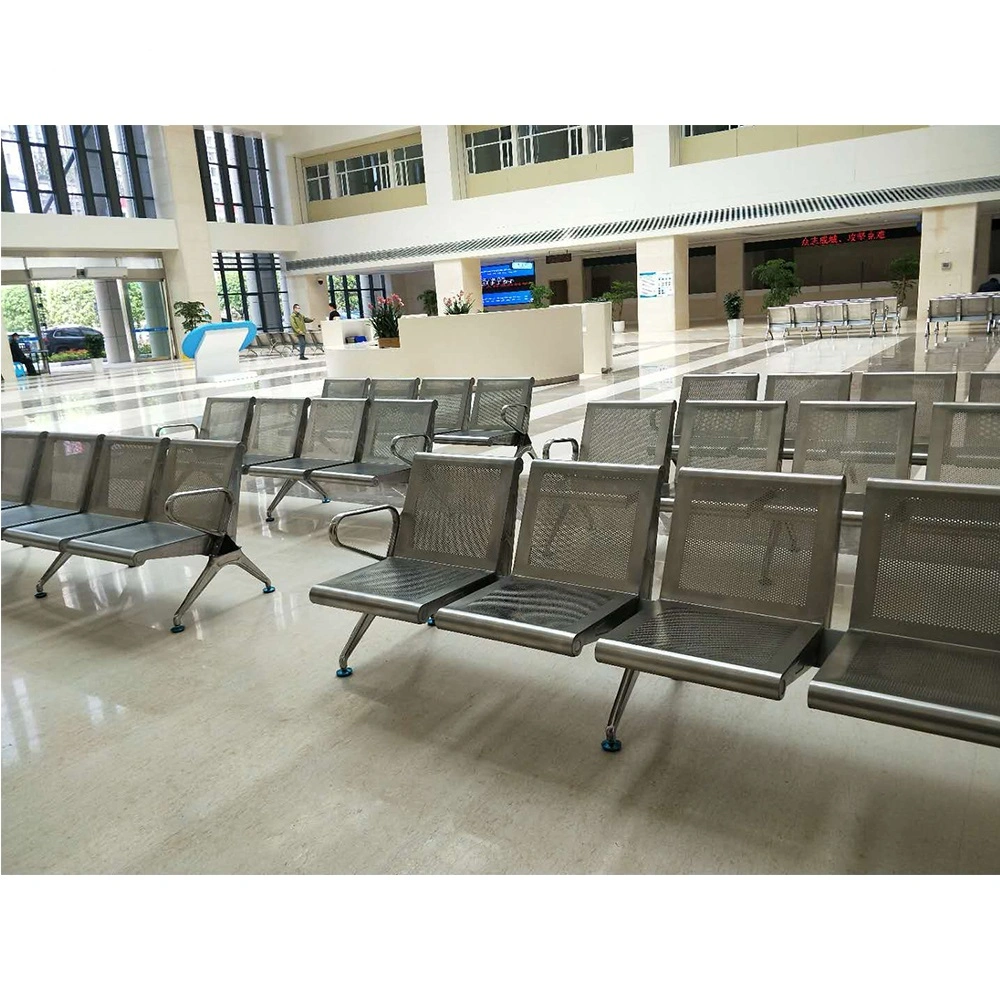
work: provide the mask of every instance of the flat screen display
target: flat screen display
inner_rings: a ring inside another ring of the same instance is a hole
[[[535,269],[534,262],[529,260],[521,260],[498,264],[481,265],[482,299],[484,307],[530,303],[531,297],[530,286],[535,282]]]

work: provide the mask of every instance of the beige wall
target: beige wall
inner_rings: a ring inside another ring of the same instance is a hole
[[[938,296],[972,291],[973,285],[976,241],[977,207],[974,203],[925,209],[922,215],[920,263],[916,319],[919,325],[926,318],[929,299]]]
[[[631,173],[633,168],[633,152],[631,148],[575,156],[565,159],[504,169],[481,174],[468,174],[466,178],[466,196],[470,198],[559,184]]]
[[[318,201],[306,202],[307,222],[318,222],[354,216],[364,215],[426,205],[425,184],[389,188],[385,190]]]
[[[810,145],[858,138],[923,127],[911,125],[862,125],[840,126],[794,125],[757,125],[680,139],[680,163],[688,164]]]
[[[581,256],[574,256],[571,261],[552,264],[545,263],[544,256],[536,259],[536,283],[540,285],[551,285],[553,280],[563,280],[567,281],[568,303],[581,303],[584,299],[584,276]]]
[[[435,262],[434,267],[435,288],[437,292],[439,316],[445,314],[444,298],[453,296],[460,291],[464,291],[466,297],[471,297],[473,308],[477,312],[482,311],[482,287],[480,261],[474,258],[468,258]]]

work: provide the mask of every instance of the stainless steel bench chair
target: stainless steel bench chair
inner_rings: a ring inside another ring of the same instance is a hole
[[[438,628],[576,657],[589,642],[633,613],[640,597],[649,595],[653,570],[657,524],[656,507],[663,471],[655,467],[537,460],[531,466],[512,574],[441,609],[434,615]]]
[[[831,330],[835,335],[846,326],[846,302],[817,302],[816,309],[816,328],[821,337],[824,330]]]
[[[760,377],[759,373],[720,375],[715,374],[699,375],[686,375],[682,377],[681,386],[673,430],[672,453],[676,454],[681,436],[686,404],[688,400],[736,401],[757,399]]]
[[[787,684],[819,657],[824,629],[829,625],[834,592],[843,477],[807,476],[779,473],[736,472],[689,468],[678,471],[677,492],[659,600],[642,600],[636,614],[596,642],[595,660],[626,668],[606,726],[603,748],[611,753],[622,748],[617,728],[640,671],[777,700],[783,697]]]
[[[929,438],[932,405],[937,402],[955,402],[957,389],[957,372],[864,372],[861,377],[861,401],[915,401],[917,405],[914,433],[914,450],[911,464],[925,464]]]
[[[968,402],[981,402],[1000,403],[1000,371],[995,372],[976,372],[970,373],[970,379],[968,397]]]
[[[849,629],[809,684],[808,704],[812,708],[987,745],[1000,746],[1000,487],[898,481],[870,481],[856,570]]]
[[[543,445],[542,459],[549,459],[552,446],[558,444],[570,444],[573,461],[657,466],[665,468],[668,461],[676,403],[672,401],[650,403],[630,401],[622,402],[589,402],[586,407],[582,433],[579,442],[574,438],[551,439]]]
[[[882,333],[887,333],[891,324],[894,332],[898,332],[900,328],[899,305],[896,296],[881,296],[874,299],[873,303],[875,308],[874,321],[882,324]]]
[[[851,388],[851,372],[837,373],[806,373],[770,374],[766,376],[764,400],[783,400],[787,403],[782,459],[790,459],[793,455],[798,422],[799,405],[802,400],[849,400]]]
[[[975,293],[967,295],[959,297],[959,322],[974,324],[983,324],[988,334],[991,328],[993,317],[991,303],[991,295],[987,293]]]
[[[360,453],[358,461],[309,471],[305,476],[311,485],[322,487],[328,483],[367,486],[389,485],[394,487],[404,484],[408,480],[414,456],[419,452],[432,450],[436,404],[434,400],[373,399],[369,400]]]
[[[44,584],[71,556],[78,555],[135,567],[155,559],[200,555],[207,556],[207,564],[175,612],[171,632],[183,632],[182,619],[218,571],[229,564],[237,566],[264,583],[264,593],[274,592],[271,581],[241,549],[236,539],[238,516],[240,475],[244,447],[241,443],[194,440],[170,440],[153,491],[147,521],[74,538],[62,544],[60,554],[40,580],[35,595],[44,596]]]
[[[269,346],[267,357],[274,353],[280,357],[285,356],[289,356],[293,353],[294,345],[285,336],[282,332],[275,332],[267,331],[263,334],[267,339]]]
[[[75,435],[49,432],[44,440],[30,495],[25,504],[0,510],[0,530],[79,512],[84,509],[92,485],[95,468],[95,461],[103,435]]]
[[[941,325],[943,322],[945,338],[948,334],[948,327],[950,323],[959,321],[960,316],[958,296],[945,296],[929,299],[925,331],[925,342],[929,341],[932,325],[936,340],[939,334]]]
[[[476,381],[474,397],[468,427],[462,430],[443,431],[434,435],[437,444],[479,446],[511,446],[516,449],[515,458],[525,453],[535,458],[529,431],[531,403],[534,378],[493,379],[481,378]]]
[[[780,467],[786,405],[784,401],[741,400],[720,402],[699,400],[686,403],[686,420],[681,434],[676,462],[678,470],[685,467],[754,471],[778,471]],[[671,489],[666,489],[659,508],[664,511],[671,510],[674,502]]]
[[[309,479],[309,474],[319,469],[353,463],[357,460],[366,411],[369,404],[368,399],[347,399],[319,398],[310,401],[305,429],[294,457],[268,462],[256,463],[247,469],[248,475],[276,478],[284,481],[267,508],[266,521],[274,521],[274,512],[281,501],[297,483],[302,483],[319,495],[325,504],[331,500],[319,484]]]
[[[440,606],[481,588],[510,572],[520,458],[416,454],[401,514],[390,504],[351,511],[335,516],[329,528],[333,544],[369,556],[379,561],[310,588],[311,602],[356,611],[361,615],[340,655],[337,676],[348,677],[353,671],[347,660],[377,616],[429,625]],[[391,514],[393,525],[385,557],[348,545],[339,537],[339,527],[346,518],[383,511]]]
[[[372,378],[370,382],[368,392],[370,399],[414,399],[418,398],[419,378]]]
[[[817,304],[795,304],[790,306],[792,322],[789,328],[793,333],[801,333],[812,332],[822,339],[822,332],[819,325],[818,310]]]
[[[172,423],[158,427],[155,434],[160,437],[164,431],[169,431],[173,434],[180,429],[192,429],[198,439],[238,441],[246,444],[253,420],[254,408],[256,401],[255,397],[208,397],[205,402],[204,412],[200,423],[188,422]]]
[[[864,507],[867,482],[873,478],[894,478],[907,479],[909,475],[916,404],[912,402],[878,403],[804,401],[799,408],[799,431],[792,464],[792,473],[820,475],[844,475],[846,482],[842,519],[846,523],[860,523]]]
[[[0,462],[0,497],[2,497],[2,509],[20,506],[29,502],[35,477],[37,473],[47,435],[46,431],[4,430],[0,436],[0,449],[2,449],[2,462]]]
[[[326,398],[368,398],[370,378],[330,378],[324,380],[322,396]]]
[[[435,425],[438,432],[467,430],[469,422],[473,382],[472,378],[460,379],[433,378],[421,379],[417,399],[436,399],[438,404],[435,416]]]
[[[844,328],[848,330],[861,329],[867,330],[870,336],[874,336],[877,311],[877,300],[860,300],[854,301],[850,300],[844,303],[843,317],[842,321]]]
[[[325,354],[325,349],[321,338],[318,331],[314,329],[307,329],[305,337],[305,345],[307,350],[311,349],[313,355]]]
[[[251,466],[292,459],[301,447],[310,399],[294,399],[263,398],[257,400],[243,458],[243,473],[246,474]]]
[[[768,307],[766,313],[766,339],[774,339],[774,333],[779,333],[784,337],[792,326],[793,322],[791,309],[788,305],[779,307]]]
[[[933,405],[926,480],[954,483],[971,483],[1000,486],[1000,404],[988,403],[938,403]]]

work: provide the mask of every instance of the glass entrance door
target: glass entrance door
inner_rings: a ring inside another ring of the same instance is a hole
[[[130,332],[132,355],[135,361],[160,360],[169,360],[172,356],[169,322],[162,281],[123,281],[125,301]]]

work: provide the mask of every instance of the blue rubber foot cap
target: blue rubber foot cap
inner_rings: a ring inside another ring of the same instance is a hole
[[[272,522],[274,521],[274,517],[269,515],[265,518],[266,523],[267,522]]]
[[[263,588],[263,593],[267,594],[274,592],[276,588],[272,585],[269,585]]]
[[[331,502],[331,498],[326,497],[322,499],[322,503],[326,504],[327,503]]]
[[[36,591],[34,595],[36,599],[46,598],[47,592],[43,591]]]
[[[185,630],[185,626],[182,624],[180,625],[175,625],[170,628],[171,633],[180,633]]]
[[[622,745],[620,740],[616,738],[613,740],[603,740],[601,746],[603,751],[610,752],[617,752],[621,750]]]
[[[351,676],[353,673],[353,669],[349,667],[344,668],[339,668],[336,672],[336,676],[340,678],[345,678]]]
[[[426,624],[431,627],[434,627],[436,624],[435,620],[433,616],[430,616],[427,620]]]

